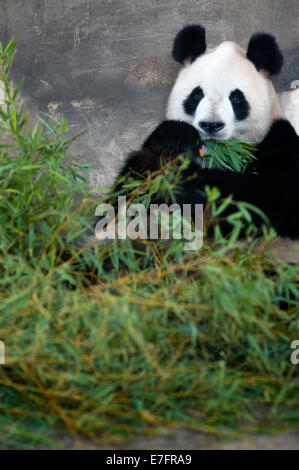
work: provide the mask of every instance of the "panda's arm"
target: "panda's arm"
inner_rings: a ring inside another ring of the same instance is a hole
[[[161,123],[146,140],[139,151],[131,154],[125,162],[119,176],[124,176],[131,172],[144,173],[147,171],[155,171],[159,169],[164,162],[163,158],[167,156],[167,159],[176,157],[182,153],[187,153],[192,157],[198,156],[198,151],[202,143],[199,135],[194,127],[184,122],[169,120]]]
[[[192,160],[189,166],[182,174],[183,180],[188,179],[188,184],[183,184],[177,197],[178,204],[186,204],[205,203],[205,195],[204,188],[207,186],[217,186],[224,197],[233,194],[236,200],[245,200],[254,203],[256,199],[256,191],[253,190],[259,186],[256,175],[241,175],[236,173],[217,170],[201,170],[196,163],[198,156],[198,151],[202,144],[201,138],[195,128],[187,123],[176,121],[163,121],[146,140],[139,151],[133,153],[127,158],[114,187],[114,192],[117,193],[122,186],[125,177],[131,174],[140,175],[144,175],[148,172],[154,172],[160,169],[164,162],[163,157],[169,158],[176,157],[181,153],[188,153]]]

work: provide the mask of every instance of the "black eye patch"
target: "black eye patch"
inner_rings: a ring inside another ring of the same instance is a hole
[[[190,115],[193,115],[200,101],[203,99],[204,95],[203,90],[199,86],[193,89],[193,90],[184,102],[183,104],[185,112]]]
[[[247,118],[249,114],[250,109],[250,105],[246,99],[244,94],[241,90],[237,89],[233,91],[232,91],[229,97],[237,120],[243,120]]]

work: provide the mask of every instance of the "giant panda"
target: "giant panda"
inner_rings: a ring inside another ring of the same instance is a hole
[[[182,65],[169,97],[165,121],[160,124],[145,141],[140,150],[129,155],[119,174],[119,181],[123,181],[123,177],[131,172],[141,174],[155,171],[161,167],[161,155],[168,155],[170,159],[181,153],[190,155],[191,163],[185,171],[187,176],[192,174],[192,179],[181,188],[177,200],[179,204],[206,203],[206,196],[202,190],[207,186],[218,188],[224,198],[232,194],[235,201],[245,201],[260,208],[270,220],[280,236],[299,237],[299,138],[289,121],[283,118],[279,99],[272,84],[270,77],[280,72],[283,64],[283,57],[275,38],[271,34],[261,33],[254,34],[249,41],[247,51],[232,42],[225,41],[215,48],[207,50],[205,30],[201,25],[191,25],[183,28],[174,39],[172,57]],[[229,139],[237,137],[254,145],[257,149],[253,172],[249,170],[242,174],[214,169],[201,169],[198,151],[205,139]]]

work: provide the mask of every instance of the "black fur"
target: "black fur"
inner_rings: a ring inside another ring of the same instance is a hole
[[[198,86],[193,90],[184,102],[183,105],[186,113],[190,115],[194,114],[198,105],[203,98],[204,96],[203,90]]]
[[[245,201],[258,207],[264,211],[279,234],[283,236],[299,237],[299,138],[288,121],[281,119],[274,121],[267,135],[259,145],[256,154],[257,160],[245,174],[234,173],[230,171],[208,170],[199,169],[196,158],[201,141],[198,133],[191,125],[176,121],[165,121],[150,135],[140,150],[129,157],[120,174],[124,177],[130,170],[144,173],[160,168],[163,162],[160,156],[174,157],[183,152],[189,152],[193,158],[192,162],[183,175],[187,177],[194,176],[180,190],[177,200],[178,204],[185,204],[206,203],[203,191],[205,186],[218,187],[223,197],[233,195],[235,201]],[[255,216],[254,221],[258,226],[263,221]],[[252,170],[256,170],[259,174],[252,174]]]
[[[283,64],[283,56],[277,43],[275,39],[272,35],[264,33],[257,33],[252,36],[248,44],[247,57],[255,66],[259,70],[265,70],[269,75],[273,75],[277,74],[281,71]]]
[[[173,57],[177,62],[182,63],[188,60],[194,61],[198,57],[206,51],[205,28],[199,25],[189,25],[182,29],[177,35],[174,42],[172,54]]]
[[[135,152],[131,153],[120,173],[120,176],[125,176],[132,170],[138,173],[143,173],[146,171],[157,171],[165,161],[172,157],[176,157],[180,154],[185,153],[195,157],[198,153],[198,149],[201,144],[200,136],[194,127],[184,122],[174,121],[169,120],[164,122],[154,130],[154,132],[147,138],[142,147],[140,152]]]
[[[245,97],[244,93],[241,90],[237,89],[233,91],[232,91],[229,98],[232,104],[233,109],[237,120],[242,120],[246,119],[249,115],[250,110],[250,106],[248,102]]]

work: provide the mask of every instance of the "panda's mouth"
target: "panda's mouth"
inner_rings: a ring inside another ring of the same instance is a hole
[[[199,155],[200,157],[204,157],[205,153],[206,155],[207,150],[208,150],[206,145],[204,144],[203,143],[199,149]]]

